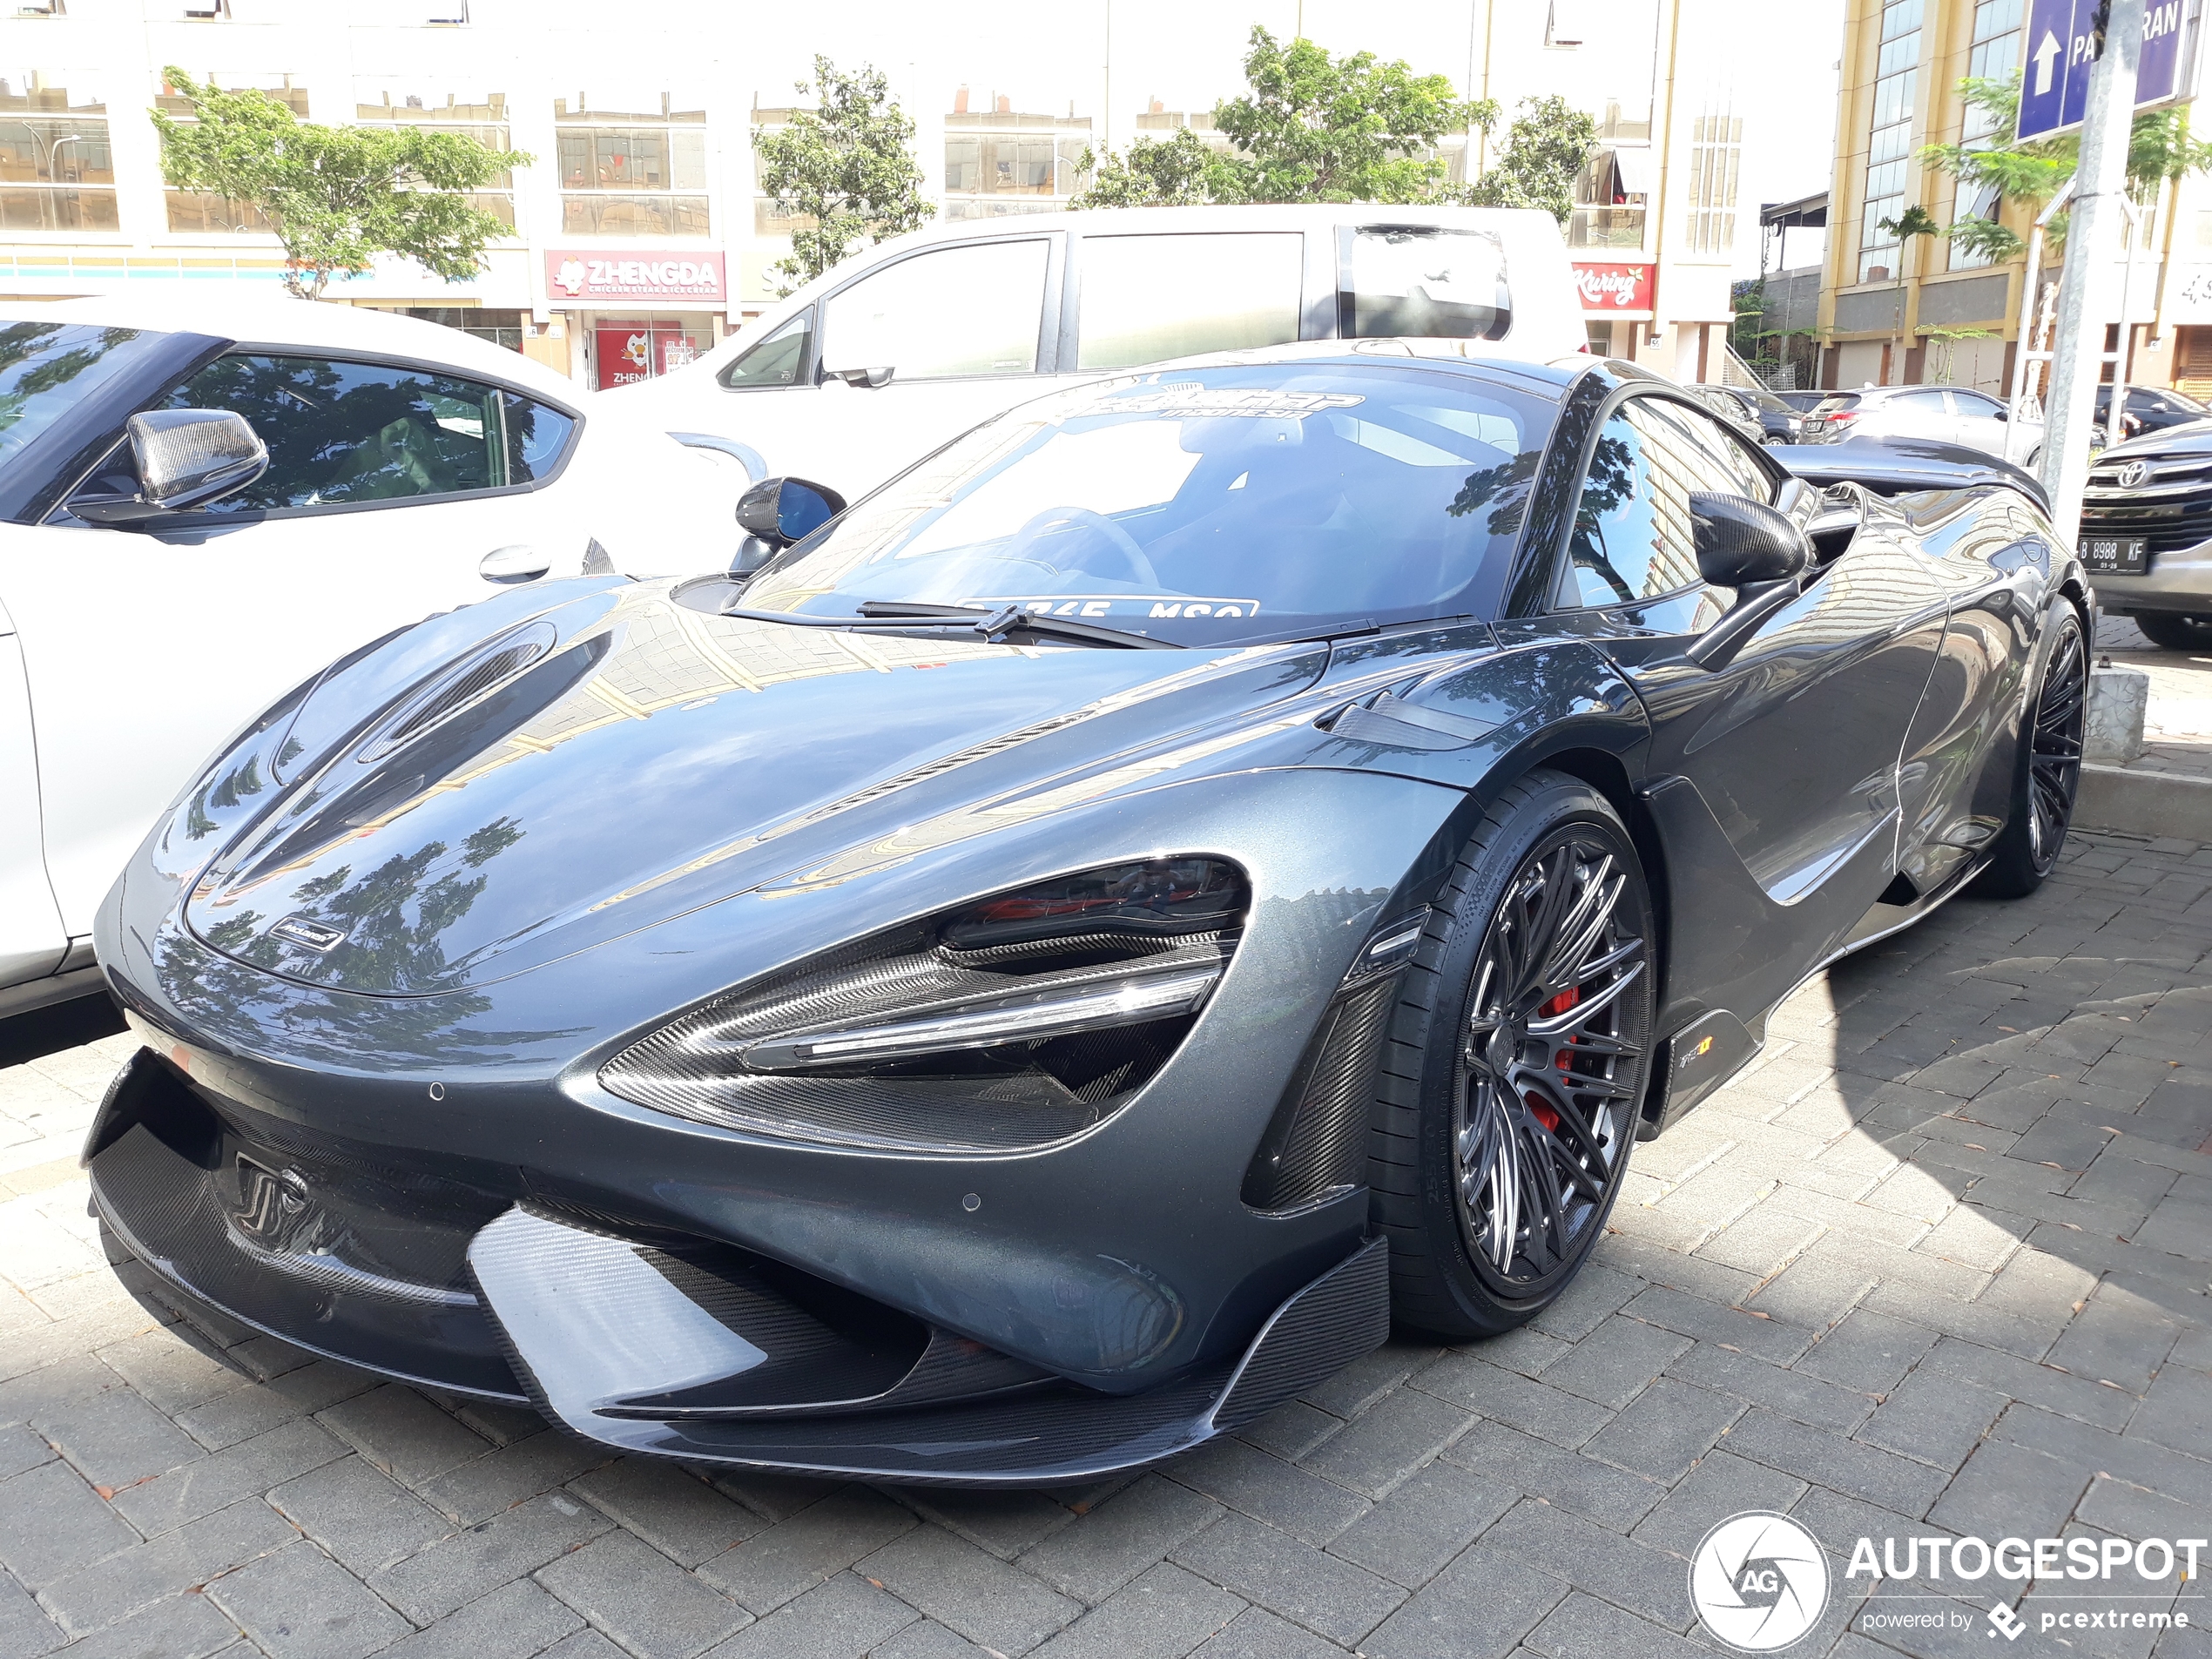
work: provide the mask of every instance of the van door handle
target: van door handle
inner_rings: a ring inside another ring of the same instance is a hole
[[[488,582],[501,584],[516,584],[545,577],[550,568],[550,557],[529,544],[510,544],[496,549],[483,556],[478,567],[480,576]]]

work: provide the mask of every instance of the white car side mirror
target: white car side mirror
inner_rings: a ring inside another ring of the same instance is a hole
[[[550,569],[550,557],[529,544],[510,544],[495,550],[484,556],[478,565],[479,574],[487,582],[502,584],[515,584],[543,577]]]

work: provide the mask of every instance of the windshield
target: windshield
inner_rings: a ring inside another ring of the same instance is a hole
[[[1825,413],[1846,410],[1855,408],[1860,400],[1854,394],[1828,397],[1817,405],[1814,413]]]
[[[69,408],[129,364],[136,354],[127,347],[141,337],[142,330],[45,321],[0,321],[0,468],[16,458]]]
[[[1019,408],[947,446],[771,563],[745,592],[747,608],[848,617],[867,600],[995,607],[1011,603],[1185,644],[1213,646],[1324,633],[1361,624],[1491,613],[1498,599],[1554,408],[1549,399],[1501,374],[1336,364],[1175,368],[1099,382]]]

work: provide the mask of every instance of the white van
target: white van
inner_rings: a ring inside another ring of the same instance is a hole
[[[1001,410],[1085,377],[1202,353],[1337,337],[1414,336],[1465,338],[1498,356],[1544,362],[1581,349],[1588,335],[1557,223],[1540,210],[1351,206],[1144,208],[1035,215],[936,225],[863,251],[781,301],[714,351],[668,374],[609,394],[673,433],[713,438],[753,476],[805,476],[855,499],[938,444]]]

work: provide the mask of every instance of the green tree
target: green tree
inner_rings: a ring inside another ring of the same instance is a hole
[[[160,139],[163,178],[173,188],[211,192],[257,207],[271,225],[287,253],[286,286],[297,297],[319,300],[333,273],[365,272],[380,252],[405,255],[448,280],[465,280],[482,269],[486,243],[514,234],[503,220],[473,206],[466,195],[534,158],[525,152],[493,151],[469,135],[404,127],[328,126],[299,121],[287,106],[259,91],[230,91],[197,83],[173,65],[164,71],[168,85],[192,105],[192,118],[180,120],[158,109],[149,111]]]
[[[850,73],[840,71],[827,57],[816,55],[813,81],[795,84],[800,97],[818,95],[819,111],[795,110],[785,128],[753,130],[761,192],[775,199],[777,212],[798,219],[791,256],[771,267],[787,294],[853,253],[864,236],[870,245],[920,227],[934,212],[921,197],[921,173],[911,151],[915,125],[892,98],[887,78],[869,64]]]
[[[1564,225],[1573,214],[1575,183],[1596,145],[1598,132],[1595,118],[1574,108],[1556,94],[1523,99],[1499,158],[1467,192],[1467,199],[1479,205],[1542,209]]]
[[[1444,74],[1416,75],[1402,59],[1384,64],[1368,51],[1338,58],[1305,37],[1283,45],[1262,26],[1253,25],[1244,67],[1248,92],[1216,107],[1216,125],[1236,146],[1235,153],[1215,158],[1208,172],[1209,191],[1215,200],[1277,203],[1368,201],[1402,204],[1447,199],[1443,163],[1426,154],[1445,133],[1493,124],[1498,111],[1493,101],[1460,101]]]
[[[1089,175],[1089,185],[1069,204],[1071,209],[1199,205],[1213,200],[1209,178],[1217,158],[1195,133],[1184,127],[1165,141],[1141,136],[1118,157],[1110,153],[1102,157],[1087,148],[1077,159],[1077,172]]]

